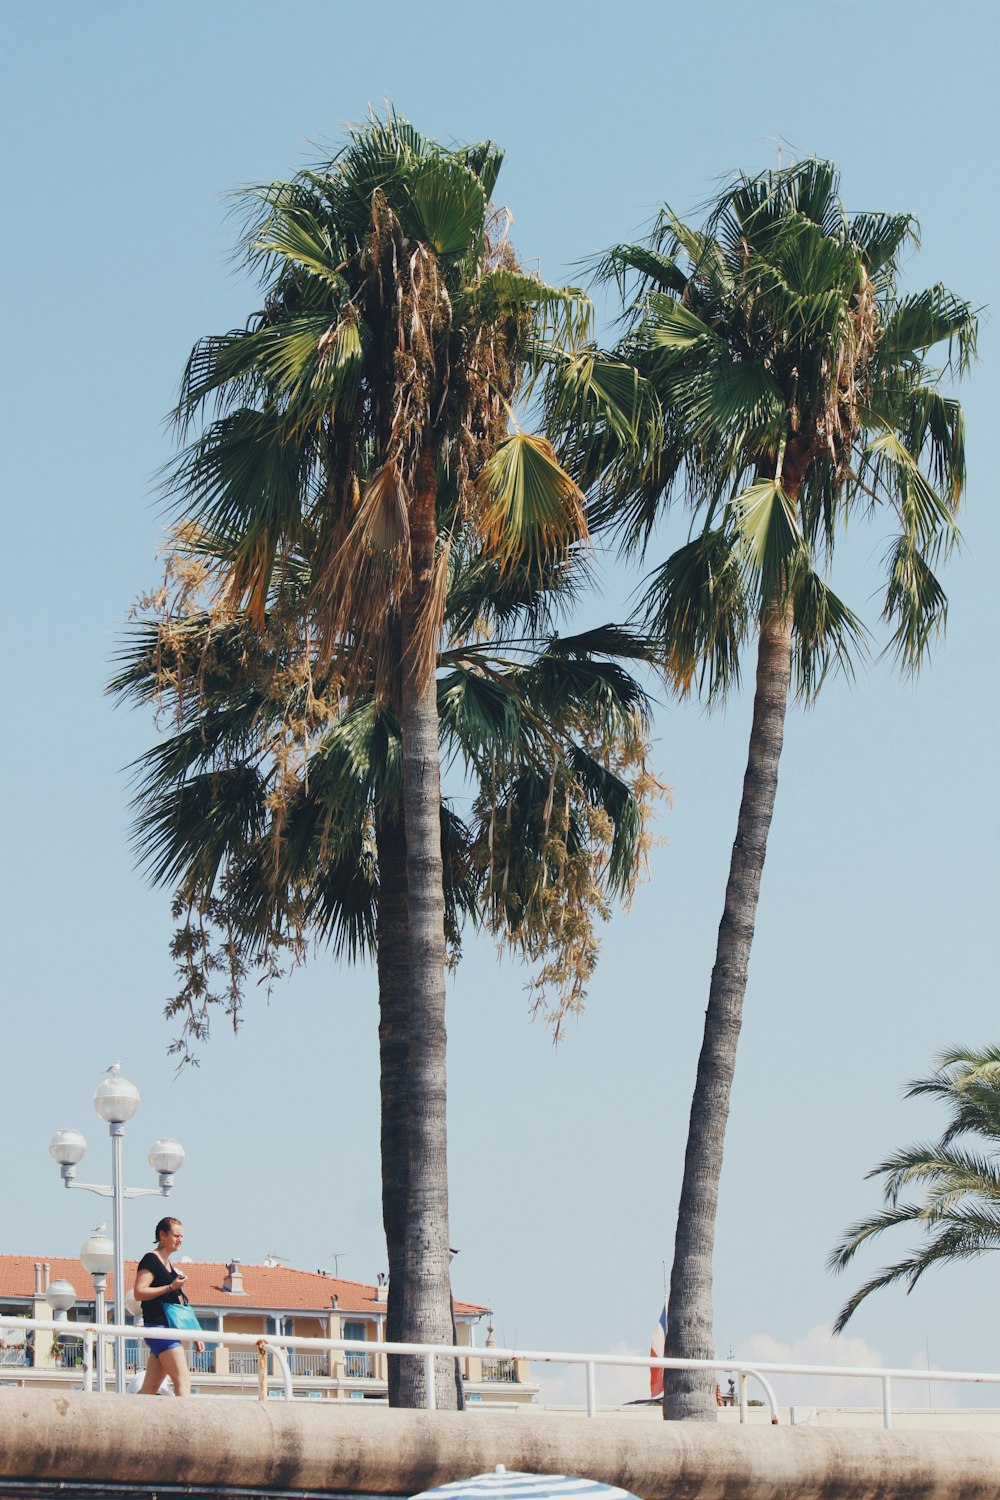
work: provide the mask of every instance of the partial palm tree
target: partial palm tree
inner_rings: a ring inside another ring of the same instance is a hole
[[[577,292],[552,289],[522,269],[508,241],[508,217],[489,206],[503,154],[491,144],[445,150],[392,113],[352,131],[345,149],[326,166],[249,193],[245,256],[261,273],[264,303],[243,328],[199,342],[189,361],[177,414],[185,428],[214,412],[171,476],[179,512],[226,541],[216,607],[243,605],[261,626],[272,581],[299,551],[310,560],[309,586],[301,601],[323,660],[348,696],[357,684],[394,708],[402,734],[401,814],[405,837],[410,1012],[407,1081],[411,1107],[404,1338],[446,1341],[451,1332],[445,1102],[445,915],[441,859],[437,700],[434,677],[451,537],[470,528],[502,567],[523,556],[563,554],[587,532],[580,493],[545,440],[519,430],[513,414],[546,332],[571,341],[589,324],[589,303]],[[409,1360],[407,1403],[424,1400],[422,1362]],[[438,1400],[453,1405],[450,1368],[440,1361]]]
[[[244,611],[220,620],[199,605],[208,540],[203,536],[179,543],[170,559],[170,580],[150,617],[134,627],[110,690],[131,703],[158,703],[175,732],[138,761],[136,847],[155,880],[175,884],[175,948],[182,984],[170,1008],[183,1024],[177,1046],[185,1051],[205,1040],[216,1005],[237,1025],[249,969],[275,980],[283,963],[299,959],[312,939],[351,959],[375,951],[379,971],[383,1206],[390,1271],[387,1338],[399,1339],[405,1295],[406,1193],[409,1165],[407,916],[404,829],[399,815],[401,746],[396,716],[357,690],[348,708],[327,699],[329,676],[305,658],[297,603],[280,597],[303,587],[305,566],[300,559],[269,598],[263,635]],[[437,690],[443,749],[476,797],[471,816],[463,820],[442,804],[441,837],[448,931],[454,955],[467,916],[535,962],[539,992],[549,995],[553,1022],[579,1006],[596,957],[595,917],[605,915],[611,898],[628,896],[642,860],[652,785],[643,768],[648,702],[623,663],[650,659],[648,643],[612,626],[573,636],[552,634],[551,609],[572,594],[572,574],[564,567],[498,569],[453,547]],[[400,1400],[400,1361],[391,1360],[390,1401]]]
[[[592,492],[591,525],[616,528],[626,550],[645,554],[668,504],[682,498],[692,514],[688,539],[651,573],[644,587],[644,623],[661,641],[666,675],[677,691],[720,702],[739,686],[744,650],[756,646],[756,687],[748,758],[691,1111],[670,1286],[666,1354],[713,1358],[712,1259],[723,1146],[761,880],[790,691],[813,699],[831,668],[847,669],[867,645],[864,626],[821,575],[844,532],[867,518],[886,528],[883,617],[892,632],[891,649],[903,671],[915,672],[946,619],[946,598],[935,569],[958,538],[955,518],[966,482],[962,407],[941,386],[942,376],[964,372],[975,352],[976,319],[970,305],[939,285],[912,295],[898,289],[900,254],[916,240],[917,226],[909,214],[845,213],[833,164],[810,159],[783,170],[738,179],[719,196],[702,228],[690,227],[665,208],[648,243],[619,245],[598,267],[625,295],[626,332],[610,357],[585,349],[558,358],[548,403],[553,430],[575,445],[575,474]],[[715,1420],[713,1378],[667,1371],[663,1414]]]
[[[885,1210],[852,1224],[828,1260],[831,1269],[839,1272],[850,1264],[858,1250],[886,1230],[905,1224],[924,1231],[924,1246],[867,1281],[843,1306],[833,1327],[840,1334],[865,1298],[882,1288],[903,1282],[908,1293],[929,1268],[973,1258],[1000,1247],[1000,1045],[979,1049],[953,1049],[940,1055],[934,1075],[911,1083],[904,1097],[932,1096],[942,1102],[950,1112],[949,1123],[938,1141],[913,1145],[899,1151],[866,1174],[868,1178],[881,1178]],[[903,1190],[912,1186],[924,1190],[922,1203],[899,1201]]]

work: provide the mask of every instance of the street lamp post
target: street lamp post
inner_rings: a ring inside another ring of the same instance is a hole
[[[92,1276],[95,1292],[95,1321],[100,1331],[106,1322],[105,1299],[108,1272],[114,1267],[114,1243],[105,1233],[106,1225],[102,1224],[92,1232],[81,1248],[79,1258],[85,1270]],[[105,1384],[106,1342],[104,1333],[99,1332],[97,1342],[97,1389],[99,1393],[103,1392]]]
[[[182,1166],[185,1156],[183,1148],[176,1140],[164,1138],[155,1141],[148,1154],[149,1164],[159,1177],[158,1188],[128,1188],[124,1186],[122,1166],[124,1126],[138,1111],[141,1096],[135,1085],[121,1075],[116,1062],[94,1093],[94,1108],[109,1126],[112,1148],[112,1186],[75,1181],[76,1168],[86,1152],[86,1142],[81,1133],[71,1129],[60,1129],[53,1137],[49,1147],[50,1154],[59,1165],[64,1187],[82,1189],[112,1199],[113,1217],[114,1321],[120,1327],[124,1321],[124,1199],[169,1194],[174,1184],[174,1175]],[[115,1389],[119,1394],[125,1391],[125,1340],[123,1334],[115,1334]]]
[[[53,1318],[56,1323],[68,1322],[68,1312],[76,1300],[76,1291],[71,1283],[64,1279],[56,1279],[51,1281],[46,1289],[46,1298],[53,1312]],[[51,1357],[56,1358],[56,1362],[61,1364],[61,1351],[64,1346],[59,1343],[60,1335],[57,1331],[53,1336]],[[38,1346],[36,1333],[36,1367],[38,1363]]]

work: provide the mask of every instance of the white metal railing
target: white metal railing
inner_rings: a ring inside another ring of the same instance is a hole
[[[491,1349],[485,1364],[509,1362],[516,1375],[516,1361],[538,1364],[563,1364],[583,1367],[587,1416],[597,1415],[597,1368],[685,1369],[732,1373],[736,1376],[741,1423],[748,1419],[747,1380],[754,1377],[763,1390],[772,1425],[778,1423],[778,1405],[769,1377],[773,1375],[848,1378],[880,1382],[883,1426],[892,1428],[892,1383],[900,1381],[1000,1385],[1000,1373],[837,1366],[727,1360],[690,1360],[639,1356],[502,1349]],[[474,1347],[307,1338],[283,1335],[224,1334],[225,1345],[230,1346],[230,1370],[242,1351],[255,1350],[260,1399],[267,1399],[269,1386],[280,1384],[285,1399],[293,1399],[293,1374],[290,1361],[294,1351],[338,1351],[363,1358],[379,1353],[422,1359],[424,1366],[427,1409],[435,1409],[435,1359],[482,1357]],[[72,1323],[73,1337],[82,1341],[84,1392],[94,1389],[95,1347],[99,1338],[121,1334],[133,1341],[140,1331],[135,1325],[103,1325]],[[0,1316],[0,1330],[11,1328],[39,1331],[67,1335],[66,1322]],[[172,1336],[187,1345],[204,1338],[206,1330],[171,1329]],[[268,1373],[268,1355],[274,1360],[275,1375]]]
[[[481,1360],[481,1380],[486,1383],[517,1383],[517,1373],[513,1358],[503,1358],[499,1359],[490,1357]]]

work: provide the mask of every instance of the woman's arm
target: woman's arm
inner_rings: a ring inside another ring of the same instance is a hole
[[[167,1285],[157,1287],[152,1285],[152,1272],[147,1269],[138,1272],[133,1289],[133,1295],[136,1301],[141,1302],[154,1300],[161,1297],[168,1291],[174,1291],[182,1287],[183,1281],[177,1277]]]

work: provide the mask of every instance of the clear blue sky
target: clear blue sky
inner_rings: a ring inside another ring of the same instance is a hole
[[[941,280],[978,304],[996,303],[996,5],[901,3],[615,4],[341,3],[7,3],[1,104],[5,147],[4,578],[3,1219],[2,1251],[73,1253],[100,1215],[98,1200],[62,1191],[45,1149],[54,1128],[73,1123],[89,1134],[92,1176],[110,1169],[90,1094],[115,1057],[144,1093],[128,1142],[131,1182],[144,1184],[147,1140],[176,1132],[190,1152],[175,1199],[195,1258],[282,1256],[366,1280],[385,1266],[379,1207],[376,1020],[374,977],[317,960],[271,997],[253,996],[240,1037],[219,1030],[198,1068],[174,1078],[162,1005],[171,988],[169,897],[142,884],[129,853],[126,765],[150,742],[149,720],[112,709],[101,692],[132,596],[154,580],[162,530],[153,477],[171,449],[163,421],[192,341],[243,321],[255,294],[232,268],[225,193],[246,182],[287,174],[341,140],[343,124],[388,97],[425,132],[446,139],[496,138],[509,153],[497,193],[514,211],[516,247],[552,280],[572,278],[574,260],[642,230],[662,201],[693,214],[723,174],[810,152],[838,160],[848,207],[914,211],[923,225],[923,248],[906,269],[913,287]],[[936,1130],[934,1109],[899,1097],[944,1045],[996,1040],[997,789],[995,323],[985,316],[981,364],[966,386],[970,472],[964,553],[947,567],[951,625],[932,667],[916,685],[900,683],[883,662],[790,721],[759,917],[723,1183],[715,1292],[719,1349],[817,1352],[846,1287],[825,1272],[825,1256],[847,1222],[876,1203],[863,1172],[892,1147]],[[536,1347],[644,1348],[658,1312],[671,1244],[686,1120],[745,754],[749,700],[716,717],[665,703],[657,717],[656,768],[675,793],[649,879],[628,915],[612,922],[587,1013],[557,1051],[527,1017],[523,972],[473,944],[450,988],[450,1133],[455,1292],[495,1305],[498,1336]],[[856,1355],[957,1367],[1000,1367],[996,1259],[933,1276],[910,1297],[885,1293],[856,1317]],[[874,626],[873,590],[885,537],[877,530],[853,536],[838,582]],[[141,1253],[156,1207],[129,1208],[128,1253]],[[623,577],[610,568],[591,614],[622,608]]]

